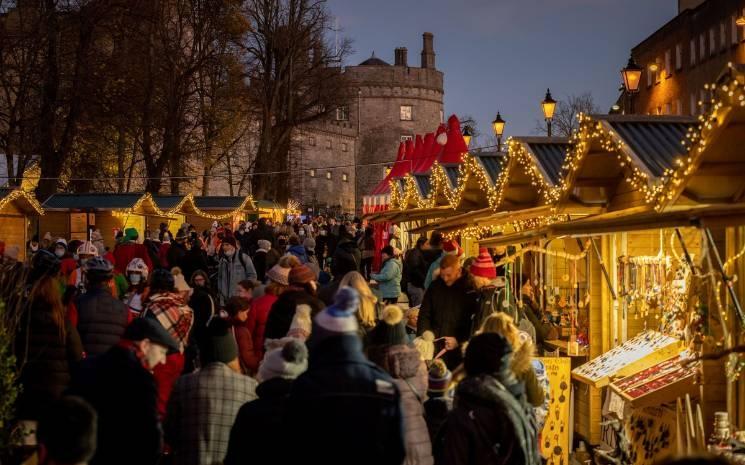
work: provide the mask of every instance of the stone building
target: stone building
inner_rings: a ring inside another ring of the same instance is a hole
[[[322,212],[326,209],[351,213],[361,211],[362,196],[370,192],[384,177],[386,169],[392,165],[400,141],[435,130],[443,120],[443,73],[436,68],[432,33],[424,33],[420,67],[409,66],[407,47],[395,48],[393,65],[373,55],[358,65],[344,68],[350,83],[349,106],[337,109],[330,121],[302,128],[298,133],[292,159],[298,171],[303,173],[298,182],[293,181],[291,197],[301,203],[307,212],[309,207]]]
[[[639,91],[633,98],[633,112],[638,114],[697,115],[709,100],[709,95],[704,86],[715,81],[730,62],[738,64],[745,63],[745,27],[738,25],[745,20],[745,0],[678,0],[678,15],[630,50],[637,64],[643,68]],[[630,113],[629,101],[622,97],[621,101]]]

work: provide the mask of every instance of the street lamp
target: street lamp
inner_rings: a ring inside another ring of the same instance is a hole
[[[501,114],[500,116],[499,110],[495,119],[492,123],[494,133],[497,138],[497,146],[498,152],[501,152],[501,139],[503,134],[506,121],[502,119]]]
[[[633,96],[638,92],[643,69],[635,62],[633,56],[630,56],[626,67],[621,70],[621,74],[623,79],[624,87],[629,99],[629,113],[633,113]]]
[[[470,142],[473,136],[473,132],[472,128],[468,125],[467,124],[464,128],[463,133],[463,139],[467,147],[470,145]]]
[[[544,116],[545,120],[547,124],[547,129],[548,137],[552,137],[552,128],[551,123],[557,102],[553,99],[550,93],[550,89],[548,88],[544,99],[541,103]]]

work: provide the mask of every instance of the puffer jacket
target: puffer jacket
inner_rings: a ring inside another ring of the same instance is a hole
[[[374,346],[368,349],[368,355],[371,361],[378,365],[391,375],[401,394],[401,403],[404,420],[404,428],[406,448],[406,454],[405,465],[430,465],[434,463],[429,433],[424,416],[424,405],[428,383],[428,374],[425,362],[421,360],[419,353],[414,347],[406,345]]]
[[[230,257],[224,256],[220,259],[218,267],[218,296],[220,301],[220,305],[224,306],[229,298],[237,294],[238,283],[246,279],[253,280],[257,280],[257,274],[252,261],[250,257],[241,251],[237,251],[234,255]]]
[[[369,276],[379,283],[379,288],[383,298],[396,299],[398,298],[401,292],[402,264],[400,260],[396,258],[390,258],[384,263],[380,273],[373,273]]]
[[[84,349],[88,356],[100,355],[118,343],[128,323],[129,316],[127,307],[124,303],[113,297],[107,288],[97,287],[78,297],[76,304],[78,312],[78,322],[77,326]]]

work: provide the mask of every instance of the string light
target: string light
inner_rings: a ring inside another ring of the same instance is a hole
[[[29,203],[39,216],[44,214],[44,210],[37,200],[31,195],[25,191],[20,189],[16,189],[11,191],[4,197],[0,201],[0,211],[4,210],[9,204],[15,201],[20,199],[24,200]]]

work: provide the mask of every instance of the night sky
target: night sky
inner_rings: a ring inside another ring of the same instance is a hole
[[[540,102],[549,86],[555,99],[560,100],[569,95],[590,92],[603,112],[607,111],[617,98],[621,79],[619,71],[626,63],[630,49],[675,16],[677,9],[677,0],[338,0],[328,0],[328,6],[343,30],[343,35],[352,39],[354,51],[347,64],[358,64],[373,53],[392,64],[395,46],[407,46],[410,66],[420,66],[421,34],[426,31],[433,32],[437,68],[445,73],[445,114],[469,114],[476,119],[480,132],[491,133],[490,124],[498,109],[507,123],[504,136],[535,134],[536,119],[540,118]]]

